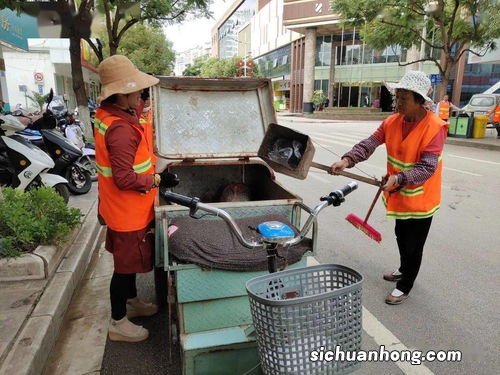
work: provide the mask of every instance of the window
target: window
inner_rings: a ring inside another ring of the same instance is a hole
[[[350,46],[346,46],[346,65],[351,65],[349,64],[355,65],[360,63],[361,56],[360,45],[354,45]]]
[[[321,36],[317,38],[316,43],[316,51],[315,66],[330,66],[331,62],[331,36]]]

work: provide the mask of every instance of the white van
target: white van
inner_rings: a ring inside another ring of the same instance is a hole
[[[469,102],[462,110],[469,113],[473,112],[475,116],[476,115],[483,115],[491,112],[491,116],[492,115],[496,106],[500,104],[500,94],[476,94],[471,97]]]

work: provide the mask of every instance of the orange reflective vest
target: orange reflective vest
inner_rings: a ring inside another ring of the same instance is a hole
[[[500,105],[497,105],[494,111],[494,115],[492,121],[496,123],[499,123],[500,121]]]
[[[139,121],[143,128],[145,132],[147,141],[150,146],[152,152],[151,153],[151,158],[153,165],[153,166],[156,171],[156,164],[157,158],[153,151],[153,144],[154,146],[153,139],[153,116],[151,108],[150,110],[145,113],[143,112],[140,117]]]
[[[412,169],[419,160],[422,152],[442,129],[442,127],[447,125],[432,112],[428,112],[418,125],[403,139],[402,126],[404,115],[396,113],[385,120],[385,140],[387,151],[387,172],[391,175]],[[441,198],[441,185],[442,161],[440,154],[436,172],[421,185],[409,185],[392,194],[386,191],[383,198],[387,211],[387,216],[399,219],[424,218],[430,217],[439,210]]]
[[[111,128],[116,120],[121,120],[118,116],[113,115],[100,107],[96,112],[95,123],[95,135],[96,165],[98,173],[99,205],[99,212],[108,227],[119,232],[126,232],[144,229],[153,219],[153,209],[156,189],[146,192],[127,190],[120,190],[115,184],[108,152],[105,141],[106,131]],[[141,138],[132,167],[137,174],[154,174],[151,158],[152,150],[147,142],[145,132],[138,127],[134,126]]]
[[[449,119],[450,109],[450,103],[447,101],[443,101],[442,99],[439,104],[439,117],[444,120],[448,120]]]

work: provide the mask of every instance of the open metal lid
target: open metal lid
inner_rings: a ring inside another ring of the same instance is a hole
[[[154,123],[156,135],[157,155],[168,159],[231,158],[256,156],[264,136],[268,124],[277,122],[273,105],[273,92],[270,80],[249,78],[213,79],[185,77],[157,77],[161,80],[153,89]]]

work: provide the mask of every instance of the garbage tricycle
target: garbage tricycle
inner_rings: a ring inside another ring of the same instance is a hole
[[[262,335],[253,329],[252,316],[249,299],[250,286],[247,293],[247,282],[277,269],[302,269],[314,263],[317,234],[316,212],[303,204],[302,199],[279,184],[270,165],[256,157],[268,125],[276,122],[271,81],[264,79],[211,79],[162,77],[152,93],[155,113],[156,152],[159,157],[169,160],[165,169],[179,176],[181,183],[171,191],[160,191],[155,208],[156,229],[155,285],[158,302],[168,308],[169,351],[180,349],[183,374],[262,374],[260,363],[267,350],[260,344],[260,359],[256,339]],[[260,228],[264,222],[272,230],[285,227],[291,230],[281,241],[268,241]],[[340,282],[327,277],[330,291],[339,289]],[[305,210],[308,215],[301,232],[301,213]],[[350,282],[359,286],[362,278],[358,273]],[[341,324],[333,314],[328,320],[333,325]],[[361,307],[360,290],[356,294],[359,312]],[[347,315],[352,318],[355,312],[349,304]],[[298,300],[305,297],[299,294],[286,298]],[[336,304],[344,304],[348,300],[343,297]],[[303,347],[296,339],[291,345]],[[297,362],[286,356],[285,362]],[[319,278],[326,279],[323,270]],[[357,338],[354,347],[360,346]]]

